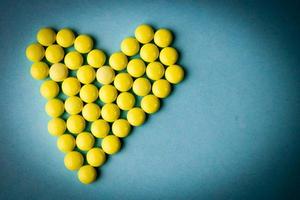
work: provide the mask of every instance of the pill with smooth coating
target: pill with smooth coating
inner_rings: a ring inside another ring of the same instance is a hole
[[[161,79],[156,81],[155,81],[152,86],[152,93],[156,96],[160,98],[165,98],[169,95],[171,91],[171,87],[170,83],[166,80],[165,79]]]
[[[74,96],[79,93],[81,86],[81,85],[78,79],[74,77],[68,77],[70,78],[66,78],[62,83],[62,91],[65,95],[70,96]]]
[[[139,77],[143,76],[145,72],[146,68],[145,64],[143,60],[138,58],[137,58],[130,60],[128,63],[127,68],[127,72],[132,76],[136,78]]]
[[[91,149],[87,152],[87,153],[86,157],[87,161],[88,164],[94,167],[99,167],[103,165],[106,159],[106,156],[104,152],[101,148],[93,148]]]
[[[91,37],[87,35],[84,34],[82,35],[77,36],[74,42],[74,48],[79,52],[84,54],[90,52],[92,50],[93,46],[93,41]]]
[[[130,133],[131,127],[129,123],[126,119],[119,119],[114,122],[113,122],[112,126],[112,130],[113,134],[117,136],[118,137],[122,138],[126,137]]]
[[[49,75],[51,79],[57,82],[60,82],[67,78],[68,74],[68,70],[67,68],[64,64],[60,63],[56,63],[52,65],[49,70]]]
[[[85,124],[85,122],[84,118],[80,115],[72,115],[68,117],[67,122],[66,121],[68,131],[74,134],[78,134],[82,132],[84,130],[86,122]]]
[[[151,114],[152,114],[158,111],[160,107],[160,100],[155,95],[149,94],[151,95],[148,95],[142,98],[141,103],[141,107],[146,113]]]
[[[149,62],[154,62],[159,56],[159,51],[158,47],[154,44],[150,43],[143,45],[140,51],[140,56],[144,61]]]
[[[132,88],[134,93],[139,96],[144,96],[148,94],[151,90],[151,85],[150,81],[146,78],[142,78],[144,77],[140,78],[139,78],[134,81],[133,84]]]
[[[146,116],[145,112],[140,108],[136,107],[131,109],[130,109],[127,114],[127,119],[129,123],[133,126],[139,126],[143,124],[145,120]]]
[[[62,59],[63,61],[64,55],[64,51],[62,47],[56,44],[52,45],[51,45],[47,47],[45,52],[45,56],[48,61],[52,63],[57,63],[61,61]]]
[[[117,74],[117,75],[114,80],[114,85],[119,91],[124,92],[130,90],[132,86],[133,82],[132,77],[131,78],[130,74],[126,73],[121,73]]]
[[[91,133],[87,132],[83,132],[79,134],[78,134],[76,138],[76,144],[79,149],[83,151],[87,151],[91,149],[94,146],[95,140],[94,136]]]
[[[160,62],[156,61],[157,62],[153,62],[148,64],[146,69],[146,73],[147,77],[151,79],[152,80],[158,80],[162,78],[165,72],[165,68],[164,67]]]
[[[103,119],[109,122],[113,122],[118,119],[120,115],[120,111],[119,107],[115,104],[111,103],[108,103],[103,106],[101,111],[101,115]]]
[[[167,68],[165,74],[165,78],[171,83],[176,84],[180,83],[183,80],[184,76],[184,71],[181,66],[177,65],[172,65],[168,67]]]
[[[110,127],[107,121],[103,120],[104,119],[100,119],[95,121],[94,121],[91,126],[91,133],[97,138],[103,138],[108,135],[109,131],[110,131]]]
[[[66,130],[66,124],[64,120],[60,118],[52,118],[48,123],[48,131],[51,135],[55,136],[59,136],[63,134]]]
[[[103,66],[106,60],[106,56],[103,51],[102,51],[98,49],[93,49],[95,50],[90,51],[87,56],[87,63],[91,66],[95,68],[98,68]]]
[[[42,28],[38,31],[37,36],[37,40],[41,45],[45,46],[49,46],[53,44],[55,42],[56,38],[56,34],[54,30],[50,28]]]
[[[94,68],[89,65],[85,65],[81,67],[80,67],[77,72],[77,77],[80,82],[84,84],[88,84],[94,81],[94,80],[96,76],[96,74]]]
[[[43,97],[47,99],[51,99],[56,97],[58,95],[59,91],[59,87],[57,83],[55,81],[51,80],[47,80],[44,82],[43,83],[40,88],[40,92]]]
[[[96,172],[95,168],[89,165],[84,165],[86,166],[81,167],[78,172],[77,175],[78,178],[81,183],[85,184],[89,184],[95,181],[97,176],[97,172]]]
[[[57,146],[60,151],[64,153],[70,152],[74,149],[76,144],[75,141],[74,137],[70,134],[64,134],[60,136],[59,137],[57,141]]]
[[[135,103],[135,98],[133,94],[129,92],[123,92],[119,94],[117,98],[117,105],[121,108],[119,109],[125,110],[129,110],[134,107]]]
[[[80,113],[83,107],[83,103],[81,99],[79,97],[75,96],[70,96],[72,97],[68,97],[65,101],[65,110],[68,114],[73,115]]]
[[[127,37],[129,38],[125,38],[121,43],[121,50],[125,55],[130,56],[136,55],[138,52],[140,47],[139,43],[136,39],[132,37]]]
[[[30,72],[32,77],[37,80],[41,80],[47,78],[47,77],[49,73],[49,69],[48,65],[44,62],[36,62],[31,65],[31,67]]]
[[[67,169],[72,171],[77,170],[83,165],[84,159],[81,153],[80,153],[76,151],[71,151],[66,154],[64,158],[64,162],[65,166]]]
[[[143,25],[139,25],[135,30],[135,36],[137,40],[141,43],[146,44],[144,43],[149,43],[151,40],[152,42],[152,40],[154,36],[154,32],[152,27],[146,24],[141,24]]]
[[[32,43],[34,44],[30,44],[26,49],[26,56],[28,59],[29,60],[33,62],[37,62],[42,60],[45,54],[45,51],[43,46],[37,43]]]
[[[65,28],[60,30],[59,30],[56,36],[56,40],[57,44],[58,44],[63,47],[66,48],[71,47],[73,44],[75,39],[75,35],[72,30],[68,29],[69,28]]]
[[[93,103],[89,103],[85,105],[84,106],[82,110],[82,115],[86,120],[91,122],[94,121],[95,121],[100,117],[101,111],[100,107],[97,104]]]
[[[101,87],[99,91],[99,97],[102,102],[107,103],[111,103],[115,101],[118,95],[117,89],[112,85],[105,85]]]
[[[102,66],[104,67],[100,67],[97,71],[96,76],[98,82],[104,85],[112,83],[115,77],[115,73],[113,69],[109,66]]]
[[[171,31],[167,29],[162,28],[162,29],[157,30],[154,35],[154,43],[158,46],[162,48],[166,47],[170,45],[173,39],[173,37]]]
[[[61,100],[57,99],[52,99],[48,101],[45,106],[45,110],[48,115],[52,117],[58,117],[63,114],[64,110],[64,104]]]
[[[109,64],[114,70],[119,71],[120,71],[126,68],[128,61],[127,57],[124,53],[120,52],[115,52],[117,53],[113,53],[110,57],[109,60]]]
[[[64,62],[67,67],[72,70],[76,70],[80,68],[82,66],[83,62],[83,58],[81,54],[79,52],[75,51],[70,51],[72,52],[67,53],[64,59]]]
[[[98,97],[98,90],[96,86],[92,84],[89,84],[85,85],[81,87],[79,95],[82,100],[87,103],[91,103],[95,101]]]
[[[159,55],[159,58],[160,60],[163,64],[168,66],[171,65],[175,64],[178,58],[178,54],[176,49],[172,47],[166,47],[162,49]]]
[[[121,144],[120,140],[117,136],[113,135],[110,135],[106,136],[106,137],[102,139],[101,146],[104,152],[111,155],[116,153],[120,150],[121,146]]]

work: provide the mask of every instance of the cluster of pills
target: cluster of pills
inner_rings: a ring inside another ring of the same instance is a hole
[[[47,99],[45,111],[51,118],[48,123],[48,130],[51,135],[58,137],[57,142],[58,149],[65,154],[64,161],[65,167],[70,170],[78,170],[77,175],[79,180],[85,184],[91,183],[96,179],[97,173],[96,168],[105,164],[106,156],[117,153],[121,147],[121,138],[127,137],[133,127],[140,126],[145,122],[146,114],[153,114],[159,110],[161,99],[165,98],[171,93],[171,85],[181,82],[184,76],[184,72],[181,66],[177,65],[178,54],[176,49],[170,46],[173,39],[172,33],[167,29],[159,29],[155,32],[150,25],[142,24],[135,29],[135,37],[127,37],[121,43],[120,47],[121,51],[114,53],[107,59],[105,53],[99,49],[93,49],[94,45],[93,39],[89,35],[83,34],[77,35],[70,29],[62,29],[57,32],[50,28],[41,28],[37,34],[37,42],[29,45],[26,50],[26,57],[33,62],[30,71],[33,78],[44,81],[40,87],[40,94]],[[101,144],[97,145],[98,139]]]

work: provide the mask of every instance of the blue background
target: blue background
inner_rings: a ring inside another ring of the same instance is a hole
[[[1,89],[0,114],[0,199],[52,199],[56,198],[89,199],[233,199],[290,199],[299,197],[300,163],[300,110],[299,95],[300,87],[299,14],[299,4],[291,2],[228,1],[53,1],[6,1],[0,2],[0,45],[1,64],[0,81]],[[40,81],[33,80],[29,73],[31,63],[26,60],[24,52],[27,45],[35,40],[35,34],[40,27],[48,26],[58,29],[68,26],[80,33],[91,34],[97,42],[96,47],[104,50],[109,54],[119,50],[119,44],[124,37],[133,35],[135,27],[142,23],[149,23],[156,28],[163,27],[170,28],[176,36],[174,47],[178,48],[181,54],[179,63],[185,68],[186,78],[181,84],[176,86],[171,96],[164,101],[162,110],[150,117],[142,127],[136,128],[126,140],[122,151],[108,160],[101,170],[101,174],[97,182],[87,186],[80,184],[76,177],[76,173],[66,170],[63,163],[63,154],[56,149],[56,139],[48,134],[46,126],[49,118],[44,111],[45,100],[39,94]]]

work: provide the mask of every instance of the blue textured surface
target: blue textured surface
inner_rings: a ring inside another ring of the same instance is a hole
[[[300,165],[299,154],[300,144],[299,95],[300,87],[299,26],[298,5],[294,3],[260,3],[260,1],[231,1],[224,3],[213,1],[203,1],[184,3],[177,1],[46,1],[20,1],[0,1],[0,42],[1,68],[0,79],[1,91],[0,112],[0,153],[0,199],[52,199],[56,198],[75,199],[91,198],[104,199],[247,199],[289,199],[299,196]],[[126,140],[122,151],[110,159],[101,170],[101,175],[96,183],[86,186],[78,183],[75,172],[67,171],[63,164],[63,154],[56,149],[56,139],[48,134],[46,129],[48,118],[44,111],[45,100],[39,94],[40,82],[32,79],[29,74],[30,62],[26,60],[24,53],[25,47],[35,40],[36,31],[41,27],[48,26],[56,28],[69,27],[81,33],[91,34],[97,42],[96,47],[103,49],[109,54],[118,50],[120,42],[124,37],[132,35],[135,28],[139,23],[149,23],[156,27],[167,27],[175,32],[176,38],[174,45],[181,53],[180,64],[185,68],[187,75],[185,81],[176,87],[171,96],[164,101],[163,108],[156,114],[150,117],[145,125],[136,129]]]

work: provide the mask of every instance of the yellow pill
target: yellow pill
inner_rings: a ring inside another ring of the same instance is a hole
[[[104,85],[112,83],[115,77],[115,73],[113,69],[111,67],[107,66],[102,66],[104,67],[100,67],[97,71],[96,77],[98,82]]]
[[[121,43],[121,50],[125,55],[130,56],[136,55],[138,52],[140,47],[139,43],[136,39],[132,37],[127,37],[129,38],[125,38]]]
[[[67,127],[68,131],[74,134],[78,134],[80,133],[84,130],[85,126],[85,122],[84,118],[80,115],[71,115],[67,120]]]
[[[159,62],[155,61],[157,62],[153,62],[148,64],[146,69],[146,73],[147,77],[151,79],[152,80],[158,80],[162,78],[164,74],[165,70],[164,66]]]
[[[102,139],[101,146],[104,152],[111,155],[116,153],[120,150],[121,146],[121,144],[120,140],[117,136],[113,135],[110,135],[106,136],[106,137]]]
[[[119,107],[115,104],[111,103],[108,103],[103,106],[101,111],[101,115],[103,119],[109,122],[113,122],[118,119],[120,115],[120,111]]]
[[[151,40],[152,42],[152,40],[154,36],[154,32],[152,27],[148,25],[144,24],[143,24],[139,26],[138,26],[135,31],[135,36],[137,40],[141,43],[146,44],[144,43],[149,43]]]
[[[64,133],[66,129],[66,124],[64,120],[60,118],[55,118],[51,119],[48,123],[48,131],[51,135],[55,136],[59,136],[63,134],[64,134]]]
[[[36,62],[32,64],[30,71],[31,75],[34,79],[39,80],[45,79],[48,75],[49,73],[49,69],[48,65],[44,62]]]
[[[91,121],[95,121],[100,117],[101,111],[100,107],[97,104],[93,103],[89,103],[85,105],[82,110],[82,114],[84,118],[88,121],[93,122]]]
[[[98,90],[96,86],[92,84],[86,84],[88,85],[84,85],[81,89],[79,95],[82,100],[87,103],[91,103],[95,101],[98,97]]]
[[[51,99],[57,96],[59,92],[59,87],[57,83],[55,81],[51,80],[47,80],[44,82],[43,83],[40,88],[40,92],[43,97],[47,99]]]
[[[167,80],[171,83],[175,84],[179,83],[183,80],[184,76],[184,70],[178,65],[172,65],[170,66],[166,69],[165,76]]]
[[[99,167],[103,165],[106,159],[106,156],[104,152],[101,148],[91,148],[93,149],[89,150],[86,156],[87,162],[88,164],[94,167]]]
[[[78,52],[83,53],[87,53],[91,51],[93,47],[93,41],[91,37],[87,35],[80,35],[77,37],[76,38],[74,42],[74,47]]]
[[[67,67],[72,70],[76,70],[80,68],[82,66],[83,62],[83,58],[81,54],[79,52],[75,51],[70,51],[72,52],[67,53],[64,59],[64,62]]]
[[[95,50],[90,51],[87,56],[87,63],[91,66],[95,68],[99,68],[99,67],[103,66],[106,60],[106,56],[103,51],[97,49],[93,49]]]
[[[124,119],[119,119],[115,121],[112,125],[112,130],[113,134],[117,136],[118,137],[123,138],[125,137],[130,133],[131,127],[128,121]]]
[[[74,150],[76,144],[75,141],[74,137],[70,134],[64,134],[60,136],[59,137],[57,141],[57,146],[60,151],[64,153],[67,153],[73,151],[73,148]]]
[[[158,47],[154,44],[150,43],[143,45],[140,51],[140,56],[144,61],[149,62],[154,62],[159,56],[159,51]]]
[[[128,61],[127,57],[124,53],[120,52],[115,52],[117,53],[113,53],[110,57],[109,60],[109,64],[114,70],[119,71],[120,71],[126,68]]]
[[[81,85],[77,78],[73,77],[68,77],[70,78],[66,78],[62,83],[62,89],[63,93],[67,95],[68,96],[74,96],[79,93],[81,86]]]
[[[144,96],[148,94],[151,90],[151,85],[150,81],[146,78],[145,78],[141,77],[143,78],[139,78],[134,81],[133,86],[132,88],[134,93],[139,96]]]
[[[55,42],[56,38],[56,34],[54,30],[50,28],[43,28],[39,30],[37,34],[37,40],[41,45],[45,46],[49,46],[51,45]]]
[[[151,114],[152,114],[158,111],[160,107],[160,101],[156,96],[152,95],[148,95],[144,97],[143,97],[141,101],[141,107],[146,113]]]
[[[122,94],[121,92],[117,98],[117,105],[118,105],[120,109],[125,110],[130,110],[135,104],[135,98],[133,94],[128,92],[122,92]]]
[[[171,87],[170,83],[166,80],[165,79],[161,79],[156,81],[153,83],[152,89],[152,93],[156,96],[160,98],[165,98],[169,95],[171,91]]]
[[[64,51],[62,47],[58,45],[55,44],[47,47],[45,52],[45,56],[48,61],[52,63],[57,63],[61,61],[62,59],[63,61],[64,55]]]
[[[89,165],[84,165],[86,166],[81,167],[79,170],[77,175],[80,182],[84,184],[89,184],[95,181],[97,176],[97,172],[96,171],[93,167]]]
[[[130,90],[132,86],[133,82],[132,77],[131,78],[130,74],[126,73],[121,73],[117,74],[117,75],[114,80],[114,85],[119,91],[124,92]]]
[[[69,28],[64,28],[64,29],[59,30],[56,36],[56,40],[57,44],[58,44],[63,47],[66,48],[71,47],[73,44],[75,39],[75,35],[72,30],[68,29]]]
[[[146,68],[145,64],[142,59],[137,58],[135,59],[130,60],[127,66],[127,72],[132,76],[137,78],[138,77],[142,77],[145,72]]]
[[[78,134],[76,138],[76,144],[79,149],[83,151],[87,151],[91,149],[94,146],[95,140],[94,136],[91,133],[87,132],[83,132],[79,134]]]
[[[146,116],[145,112],[140,108],[136,107],[128,111],[127,115],[127,119],[129,123],[133,126],[139,126],[143,124],[145,120]]]
[[[64,158],[64,162],[65,166],[67,169],[72,171],[77,170],[83,165],[84,159],[81,153],[80,153],[76,151],[71,151],[66,154]]]
[[[91,126],[91,133],[97,138],[103,138],[108,135],[109,131],[110,131],[110,127],[108,122],[102,119],[101,119],[94,121]]]
[[[77,72],[77,77],[80,82],[84,84],[88,84],[94,81],[94,80],[96,76],[95,71],[92,66],[87,65],[83,65],[85,66],[80,67]]]
[[[70,96],[72,97],[68,97],[65,102],[65,108],[66,112],[70,114],[70,115],[74,115],[80,113],[83,107],[83,103],[81,99],[79,97],[75,96]]]
[[[102,102],[107,103],[111,103],[115,101],[118,95],[117,89],[114,86],[110,85],[105,85],[101,87],[99,91],[99,97]]]
[[[52,65],[49,70],[49,75],[51,79],[57,82],[60,82],[67,78],[68,74],[68,69],[64,64],[60,63],[56,63]]]
[[[178,58],[178,54],[176,49],[172,47],[166,47],[162,49],[159,56],[160,61],[165,65],[167,65],[167,66],[175,64]]]
[[[45,54],[45,51],[43,46],[39,44],[35,43],[30,45],[26,48],[26,56],[28,59],[29,60],[33,62],[37,62],[42,60]]]
[[[63,114],[64,110],[64,104],[61,100],[57,99],[52,99],[50,100],[46,103],[45,108],[47,114],[52,117],[58,117]]]
[[[154,43],[158,46],[162,48],[166,47],[170,45],[173,39],[173,37],[171,31],[167,29],[162,28],[162,29],[157,30],[154,35]]]

